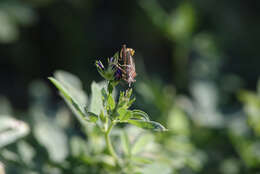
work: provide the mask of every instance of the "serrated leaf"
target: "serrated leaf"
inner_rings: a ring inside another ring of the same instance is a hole
[[[68,91],[64,85],[60,82],[54,78],[50,77],[48,79],[54,84],[56,88],[60,91],[61,95],[66,102],[75,114],[80,122],[83,124],[84,124],[84,120],[90,121],[90,118],[88,118],[83,109],[83,107],[86,107],[82,105],[81,106],[78,104],[78,100],[77,102]]]
[[[159,123],[154,121],[138,120],[133,119],[129,119],[128,121],[127,119],[127,122],[141,128],[145,129],[149,129],[155,131],[166,131],[167,129]]]
[[[148,114],[141,110],[134,109],[136,110],[132,110],[132,114],[133,113],[131,118],[132,118],[138,119],[145,120],[149,121],[150,120]]]

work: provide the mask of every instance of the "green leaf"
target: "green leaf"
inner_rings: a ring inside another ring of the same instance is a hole
[[[121,90],[119,99],[118,104],[118,108],[123,107],[126,109],[130,107],[135,100],[135,98],[131,99],[132,89],[130,89],[128,90],[124,92],[122,92]]]
[[[183,135],[190,135],[191,131],[190,124],[188,119],[184,112],[179,108],[175,107],[173,107],[169,112],[169,116],[167,122],[167,128],[169,128],[174,134]]]
[[[77,102],[68,91],[64,85],[60,82],[54,78],[50,77],[48,79],[54,84],[59,91],[60,91],[61,95],[66,102],[75,114],[80,122],[83,124],[84,124],[84,120],[90,121],[90,119],[85,112],[84,113],[83,107],[86,107],[78,104],[78,100]],[[92,120],[93,122],[93,119]]]
[[[140,172],[143,174],[159,174],[157,173],[164,174],[169,174],[173,173],[171,165],[168,164],[164,162],[158,161],[159,162],[149,164],[142,168],[141,168]]]
[[[150,120],[148,114],[141,110],[134,109],[136,110],[132,110],[133,115],[132,116],[131,118],[139,119],[149,121]]]
[[[141,153],[145,153],[147,149],[147,147],[152,145],[154,144],[154,140],[155,136],[151,133],[147,133],[145,134],[141,134],[141,136],[140,136],[136,139],[135,140],[132,146],[132,154],[136,156],[137,154]]]
[[[89,111],[94,113],[98,115],[99,115],[101,110],[103,109],[102,100],[102,94],[101,92],[103,87],[102,85],[95,82],[92,82],[91,87],[91,99]]]
[[[110,110],[113,110],[114,109],[116,104],[112,95],[110,94],[109,94],[107,102],[108,104],[108,108],[109,106]]]
[[[128,121],[127,119],[127,122],[136,126],[144,129],[148,129],[156,131],[166,131],[167,129],[159,123],[154,121],[150,121],[140,120],[129,119]]]
[[[150,159],[146,157],[137,156],[133,156],[132,158],[131,156],[131,160],[135,163],[140,164],[138,165],[142,164],[140,165],[147,164],[151,164],[153,161]]]
[[[72,136],[70,139],[70,143],[71,155],[74,157],[86,156],[88,153],[88,149],[86,147],[88,146],[85,140],[86,139],[81,138],[83,137],[76,136]]]
[[[35,119],[35,121],[33,125],[33,132],[34,136],[38,142],[42,146],[46,149],[50,158],[50,160],[57,162],[62,162],[69,155],[68,138],[64,130],[59,126],[57,124],[54,120],[50,118],[43,114],[38,113],[41,114],[33,117],[41,116],[40,117],[40,118]]]
[[[125,155],[126,153],[126,156],[131,156],[131,151],[130,142],[127,134],[125,130],[123,130],[120,137],[121,138],[122,148],[124,152]]]
[[[102,87],[101,91],[103,104],[105,107],[105,104],[108,99],[108,95],[104,87],[103,89]]]
[[[96,123],[98,119],[98,115],[94,114],[96,113],[88,112],[87,110],[88,118],[89,116],[89,121],[92,122]]]
[[[126,89],[125,95],[129,100],[132,94],[132,88],[131,88],[127,90]]]
[[[128,109],[132,104],[133,104],[136,99],[134,98],[132,98],[127,104]]]
[[[112,83],[110,81],[108,85],[108,90],[109,94],[112,94],[114,87]]]
[[[119,108],[117,111],[119,115],[118,119],[121,121],[124,121],[130,119],[132,116],[132,112],[131,111],[124,108]]]
[[[73,74],[70,73],[62,70],[58,70],[54,72],[54,78],[59,81],[59,82],[63,84],[63,85],[74,99],[81,105],[84,105],[84,107],[87,103],[87,96],[83,89],[83,87],[82,83],[78,77]]]
[[[99,115],[100,120],[104,123],[107,121],[107,117],[105,116],[103,111],[101,111]]]
[[[36,154],[36,152],[34,148],[30,144],[25,141],[19,141],[17,144],[17,146],[18,152],[22,160],[26,165],[31,166],[32,166],[33,162],[34,162],[34,158]]]
[[[55,86],[62,94],[67,100],[71,100],[71,97],[67,91],[60,82],[55,79],[56,78],[50,77],[48,78]]]
[[[27,136],[25,135],[29,134],[30,130],[29,126],[25,122],[17,120],[9,116],[1,115],[0,116],[0,148],[1,148],[16,141],[21,138]]]

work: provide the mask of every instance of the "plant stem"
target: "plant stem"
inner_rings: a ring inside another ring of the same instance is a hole
[[[117,162],[119,162],[119,159],[114,149],[110,140],[110,136],[109,135],[112,129],[115,124],[114,122],[111,122],[106,132],[105,133],[105,138],[106,142],[109,152],[113,157],[116,161]]]

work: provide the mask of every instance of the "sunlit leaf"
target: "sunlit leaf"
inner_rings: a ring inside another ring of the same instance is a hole
[[[103,104],[105,107],[105,103],[106,103],[108,99],[108,95],[106,90],[104,89],[106,88],[102,88],[101,91]]]
[[[103,107],[102,102],[102,93],[101,95],[102,86],[99,84],[95,82],[92,82],[91,87],[91,99],[89,111],[94,113],[98,115],[99,115],[101,110],[102,110]]]
[[[83,123],[85,119],[89,120],[89,119],[86,114],[85,115],[83,108],[86,106],[81,105],[81,107],[78,103],[71,95],[64,85],[55,79],[51,77],[49,77],[49,79],[56,87],[60,92],[63,98],[73,111],[77,117],[80,122]]]
[[[144,174],[159,174],[157,173],[164,174],[171,174],[172,172],[172,168],[169,164],[161,162],[157,162],[155,163],[154,163],[147,165],[143,168],[141,169],[141,173]]]
[[[58,70],[54,72],[54,78],[59,81],[59,82],[63,84],[63,85],[74,99],[81,105],[86,105],[87,103],[87,96],[84,90],[83,91],[83,86],[81,81],[80,80],[77,76],[71,73],[62,70]]]
[[[110,109],[111,110],[113,110],[114,109],[116,104],[112,95],[110,94],[109,94],[107,102],[108,106]]]
[[[148,129],[156,131],[166,131],[167,129],[159,123],[154,121],[150,121],[140,120],[129,119],[128,121],[127,119],[127,122],[136,126],[144,129]]]
[[[35,157],[36,153],[34,149],[31,145],[24,141],[19,141],[18,144],[18,151],[24,163],[25,163],[29,166],[33,164],[33,158]]]
[[[124,121],[127,120],[132,117],[132,111],[128,110],[124,108],[119,108],[117,111],[119,115],[119,117],[118,117],[120,121]]]
[[[89,116],[89,121],[91,122],[95,122],[94,123],[98,120],[98,115],[96,115],[96,114],[91,112],[87,112],[88,118]]]
[[[25,136],[29,133],[30,129],[28,125],[25,122],[14,119],[11,117],[2,115],[1,117],[0,115],[0,148],[5,146],[16,141],[21,138]]]
[[[172,131],[177,134],[185,135],[189,135],[190,133],[190,128],[189,121],[187,117],[183,111],[176,107],[174,107],[170,110],[167,124],[167,128],[168,128]]]
[[[80,137],[76,136],[73,136],[70,140],[71,154],[76,157],[85,155],[89,152],[86,150],[89,150],[85,147],[87,147],[87,144],[85,140]]]
[[[121,137],[122,148],[124,152],[125,155],[126,153],[126,156],[130,156],[131,155],[131,151],[130,142],[127,134],[126,131],[123,130],[121,133],[120,139]]]
[[[145,151],[145,149],[147,149],[148,144],[154,142],[154,136],[151,134],[145,134],[140,136],[135,140],[135,141],[132,146],[132,154],[135,155]]]
[[[135,100],[135,98],[132,98],[131,100],[132,89],[130,89],[124,92],[121,91],[120,94],[118,104],[118,108],[122,107],[126,109],[130,107]]]
[[[134,109],[136,110],[132,110],[132,114],[133,113],[131,118],[132,118],[138,119],[145,120],[149,121],[150,120],[148,114],[141,110]]]
[[[146,157],[136,156],[132,156],[131,159],[132,161],[138,164],[151,164],[153,161],[150,159]]]
[[[100,120],[104,123],[106,123],[108,120],[107,116],[104,114],[103,110],[102,110],[99,115]]]
[[[10,161],[15,162],[19,162],[20,158],[19,160],[19,155],[16,153],[12,151],[7,149],[8,148],[4,148],[2,149],[1,150],[1,157],[2,157],[7,160]]]
[[[63,129],[56,125],[54,121],[43,114],[40,115],[41,118],[38,118],[34,124],[33,132],[35,137],[40,144],[44,147],[45,147],[49,155],[50,159],[56,162],[62,162],[67,156],[69,152],[68,145],[68,139]]]

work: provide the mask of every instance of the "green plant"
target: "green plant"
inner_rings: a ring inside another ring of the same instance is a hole
[[[112,58],[108,59],[108,64],[106,69],[101,61],[96,61],[96,66],[99,73],[107,81],[104,83],[98,84],[94,81],[91,86],[92,94],[89,106],[80,99],[84,95],[81,89],[81,84],[74,78],[69,78],[72,80],[63,80],[59,72],[54,73],[54,77],[49,77],[49,79],[56,87],[65,101],[70,107],[86,131],[89,129],[90,123],[100,130],[100,131],[104,136],[108,152],[113,158],[115,164],[115,168],[125,172],[132,167],[131,158],[131,151],[128,138],[128,136],[123,137],[123,142],[126,154],[122,155],[117,154],[111,141],[110,134],[112,130],[117,124],[124,123],[131,124],[144,129],[148,129],[156,131],[166,131],[166,128],[157,122],[150,120],[148,114],[141,110],[137,109],[130,109],[135,100],[132,96],[132,87],[124,91],[120,91],[118,98],[116,100],[116,87],[123,78],[124,74],[124,70],[119,63],[120,60],[118,52]],[[71,76],[69,73],[67,76]],[[123,155],[126,158],[122,158]]]

